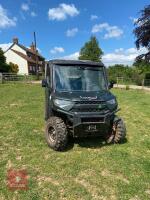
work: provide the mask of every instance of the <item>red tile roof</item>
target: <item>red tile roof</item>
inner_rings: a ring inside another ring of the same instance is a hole
[[[29,52],[35,55],[37,55],[42,58],[44,59],[44,58],[38,51],[37,49],[37,52],[34,50],[28,48],[20,44],[16,44],[19,46],[27,52]]]
[[[11,49],[11,50],[26,60],[31,63],[37,64],[36,63],[36,61],[24,54],[20,52],[13,49]],[[38,62],[38,64],[41,64],[41,62]]]

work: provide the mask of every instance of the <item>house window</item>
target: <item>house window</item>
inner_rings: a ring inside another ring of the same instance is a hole
[[[36,70],[35,66],[33,66],[33,70],[35,73]]]
[[[29,65],[29,70],[32,71],[33,70],[31,65],[30,67]]]

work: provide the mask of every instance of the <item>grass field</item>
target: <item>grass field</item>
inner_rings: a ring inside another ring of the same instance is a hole
[[[46,144],[44,136],[44,92],[39,85],[32,85],[16,84],[12,85],[4,84],[0,86],[0,177],[0,200],[6,199],[11,200],[42,200],[46,199],[59,200],[75,200],[79,199],[89,200],[93,199],[100,200],[146,200],[150,199],[150,93],[146,92],[129,90],[113,90],[113,92],[118,98],[119,104],[122,109],[119,113],[125,120],[127,128],[127,140],[124,144],[118,145],[106,145],[99,139],[87,139],[77,140],[71,143],[67,151],[62,153],[51,150]],[[9,191],[6,185],[7,170],[10,168],[17,169],[26,169],[29,176],[29,189],[26,191]]]

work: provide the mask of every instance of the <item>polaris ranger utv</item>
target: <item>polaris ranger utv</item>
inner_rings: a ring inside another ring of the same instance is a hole
[[[122,119],[116,116],[116,112],[119,110],[116,98],[113,94],[110,93],[109,89],[113,87],[113,83],[108,83],[105,66],[101,63],[89,61],[56,60],[51,60],[46,64],[45,71],[45,78],[42,82],[42,86],[45,87],[45,112],[46,128],[45,132],[46,136],[46,140],[48,144],[51,148],[55,150],[60,151],[64,150],[67,145],[69,136],[78,137],[96,136],[100,136],[104,138],[108,143],[119,143],[125,138],[126,134],[126,130],[125,125]]]

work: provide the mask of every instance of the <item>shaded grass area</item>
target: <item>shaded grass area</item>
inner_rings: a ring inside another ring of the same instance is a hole
[[[122,109],[119,113],[125,120],[127,128],[127,142],[120,145],[105,145],[103,141],[97,138],[89,139],[77,139],[71,142],[69,146],[68,151],[60,153],[49,149],[45,141],[44,136],[44,92],[40,86],[27,84],[6,84],[0,86],[0,151],[1,155],[0,162],[0,199],[23,199],[27,200],[32,199],[36,200],[51,199],[55,200],[62,199],[70,200],[81,199],[89,200],[93,199],[108,200],[145,200],[150,199],[150,94],[145,92],[139,91],[113,90],[113,92],[118,98],[119,105]],[[10,168],[19,169],[27,169],[29,177],[29,189],[26,191],[9,191],[6,185],[7,170]]]

